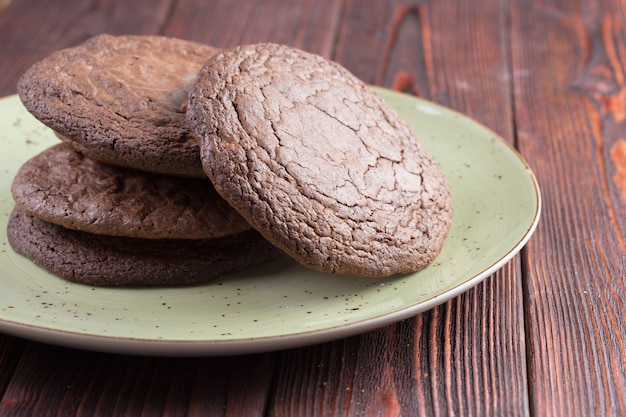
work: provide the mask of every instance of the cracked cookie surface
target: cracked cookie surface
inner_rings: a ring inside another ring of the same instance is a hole
[[[60,143],[49,148],[24,163],[14,178],[11,189],[15,201],[24,212],[66,228],[99,234],[150,239],[209,239],[238,233],[250,229],[250,225],[216,192],[209,180],[160,175],[103,164],[84,156],[65,143]]]
[[[102,162],[158,173],[196,177],[205,177],[201,167],[196,139],[191,133],[185,119],[187,96],[202,65],[218,49],[198,43],[169,37],[131,35],[113,36],[104,34],[96,36],[77,46],[58,51],[29,68],[18,82],[18,93],[26,108],[42,122],[73,142],[77,149],[93,158]]]
[[[212,57],[202,69],[195,87],[189,98],[188,119],[201,141],[200,149],[203,168],[220,194],[269,240],[304,265],[323,272],[377,277],[417,271],[431,262],[440,250],[450,227],[453,213],[451,195],[443,173],[408,126],[388,104],[344,68],[317,55],[278,44],[255,44],[220,52]]]

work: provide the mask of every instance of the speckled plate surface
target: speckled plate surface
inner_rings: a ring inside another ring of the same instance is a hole
[[[10,187],[14,174],[24,161],[58,141],[53,133],[29,115],[15,95],[0,100],[0,332],[49,343],[101,351],[149,355],[223,355],[275,350],[322,342],[359,333],[395,322],[431,308],[471,288],[503,265],[520,250],[534,231],[540,212],[540,194],[534,175],[517,153],[493,132],[459,114],[419,99],[381,89],[377,89],[416,130],[433,156],[441,165],[451,184],[456,216],[451,231],[438,258],[428,267],[418,273],[381,280],[326,275],[305,269],[286,258],[204,285],[180,288],[130,289],[97,288],[68,282],[48,273],[12,251],[7,242],[6,223],[13,206]]]

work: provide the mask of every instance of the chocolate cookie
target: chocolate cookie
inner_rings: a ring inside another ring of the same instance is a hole
[[[264,239],[255,231],[251,230],[222,238],[205,240],[149,240],[97,235],[63,228],[26,214],[15,207],[9,219],[7,234],[9,243],[14,250],[51,272],[70,281],[99,286],[170,286],[203,283],[232,272],[241,270],[279,256],[281,252]]]
[[[306,266],[323,272],[378,277],[416,271],[430,263],[440,250],[450,227],[453,213],[451,197],[446,179],[411,129],[388,104],[344,68],[319,56],[277,44],[255,44],[220,52],[207,61],[190,96],[187,114],[192,127],[201,138],[201,154],[203,167],[220,194],[269,240]]]
[[[75,47],[58,51],[29,68],[18,82],[18,93],[26,108],[42,122],[73,142],[80,151],[101,162],[158,173],[197,177],[204,177],[200,162],[196,138],[191,133],[184,116],[188,92],[195,81],[197,73],[207,59],[218,50],[209,46],[179,39],[155,36],[122,36],[98,35]]]
[[[208,179],[197,179],[160,175],[102,164],[82,155],[66,144],[60,143],[44,151],[23,164],[13,180],[11,191],[18,206],[26,213],[68,228],[92,233],[150,239],[207,239],[237,233],[250,229],[250,225],[217,193]]]

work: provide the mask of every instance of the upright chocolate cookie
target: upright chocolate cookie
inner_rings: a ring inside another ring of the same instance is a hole
[[[195,81],[197,73],[207,59],[218,50],[209,46],[179,39],[154,36],[122,36],[98,35],[75,47],[58,51],[29,68],[18,82],[18,93],[26,108],[42,122],[73,142],[80,151],[101,162],[158,173],[198,177],[203,177],[196,137],[192,136],[184,117],[188,92]]]
[[[208,239],[237,233],[250,229],[250,225],[217,193],[208,179],[194,179],[154,174],[102,164],[82,155],[65,143],[60,143],[44,151],[23,164],[13,180],[11,191],[18,206],[26,213],[68,228],[92,233],[150,239]]]
[[[99,286],[170,286],[203,283],[232,272],[238,271],[280,256],[281,252],[252,229],[241,233],[222,238],[205,240],[149,240],[91,234],[63,228],[26,214],[16,207],[9,218],[7,233],[9,243],[14,250],[51,272],[70,281]]]
[[[388,104],[344,68],[319,56],[277,44],[256,44],[218,53],[207,62],[189,99],[188,120],[201,139],[201,154],[203,166],[219,193],[269,240],[306,266],[326,272],[377,277],[416,271],[425,266],[437,255],[450,228],[453,213],[451,197],[446,179],[410,128]]]

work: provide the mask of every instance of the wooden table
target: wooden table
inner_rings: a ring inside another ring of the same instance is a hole
[[[200,41],[222,48],[260,41],[286,43],[336,60],[366,82],[410,93],[465,113],[502,136],[517,148],[534,170],[543,191],[543,214],[535,235],[519,255],[473,289],[429,311],[387,327],[338,341],[283,351],[228,357],[184,358],[143,357],[75,350],[0,335],[0,416],[47,415],[203,415],[256,416],[305,415],[378,416],[457,415],[626,416],[626,0],[518,0],[397,0],[381,1],[347,0],[256,1],[142,0],[9,0],[0,2],[0,96],[15,94],[17,79],[28,66],[57,49],[74,45],[95,34],[162,34]]]

